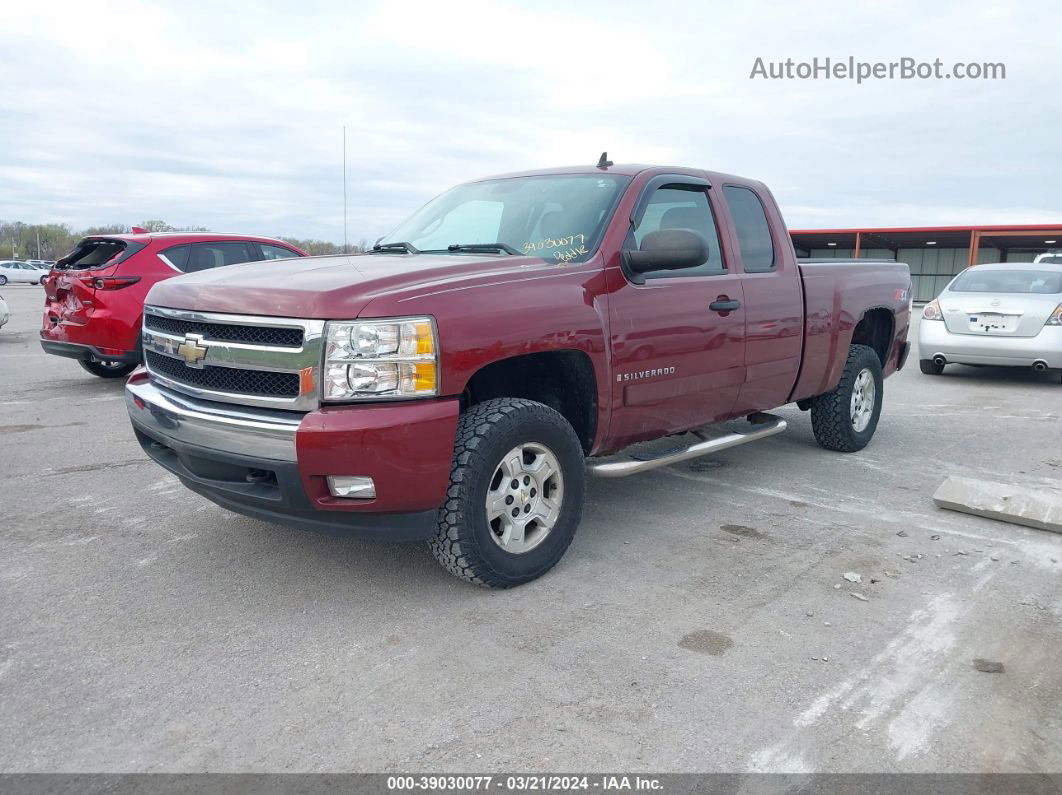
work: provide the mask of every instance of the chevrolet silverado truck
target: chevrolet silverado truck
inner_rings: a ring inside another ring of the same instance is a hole
[[[142,328],[145,366],[131,375],[125,392],[133,428],[147,455],[176,475],[187,487],[234,512],[299,528],[392,541],[425,540],[441,565],[460,578],[489,587],[506,588],[540,577],[562,558],[580,521],[587,475],[626,476],[763,438],[785,429],[785,420],[763,412],[792,402],[809,411],[816,440],[830,451],[862,450],[876,431],[886,376],[903,367],[908,351],[910,278],[906,264],[863,260],[798,261],[778,206],[761,182],[698,169],[614,165],[603,157],[598,165],[511,174],[461,184],[431,201],[365,254],[237,265],[172,278],[151,288]],[[653,455],[625,455],[624,448],[665,437],[679,439],[679,447]],[[719,434],[725,421],[738,430]]]

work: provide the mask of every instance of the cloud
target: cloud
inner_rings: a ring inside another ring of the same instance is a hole
[[[350,239],[376,238],[433,195],[458,181],[497,172],[592,161],[603,148],[618,161],[694,165],[756,177],[770,183],[792,226],[1062,221],[1060,103],[1055,88],[1062,61],[1055,47],[1039,45],[1044,22],[1056,15],[1052,3],[923,3],[895,0],[865,10],[844,2],[722,4],[402,3],[133,2],[4,4],[0,9],[6,52],[0,68],[0,218],[84,225],[158,218],[221,230],[342,239],[342,127],[346,125]],[[851,56],[866,61],[923,60],[1005,62],[1006,81],[750,81],[752,62]]]

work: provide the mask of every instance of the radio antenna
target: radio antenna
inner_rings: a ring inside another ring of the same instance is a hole
[[[613,161],[607,159],[607,152],[602,152],[596,167],[603,170],[613,165],[614,165]]]

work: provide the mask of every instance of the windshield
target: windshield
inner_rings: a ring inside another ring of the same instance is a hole
[[[1062,271],[1004,270],[981,270],[971,268],[960,275],[948,289],[952,292],[1016,293],[1037,294],[1051,294],[1062,293]]]
[[[469,247],[502,244],[497,250],[483,253],[503,253],[505,246],[517,253],[564,262],[582,262],[594,253],[611,213],[630,178],[616,175],[544,175],[484,181],[460,185],[434,199],[378,243],[383,246],[404,242],[423,252],[468,253]]]

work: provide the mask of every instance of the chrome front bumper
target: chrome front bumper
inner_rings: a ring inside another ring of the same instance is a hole
[[[252,408],[244,408],[191,398],[157,386],[138,373],[133,375],[126,387],[126,405],[132,423],[152,437],[243,456],[287,462],[296,462],[295,434],[304,415],[298,413]]]
[[[438,510],[391,513],[336,510],[321,510],[320,498],[308,493],[296,460],[295,436],[304,414],[254,408],[238,409],[234,406],[190,398],[150,382],[144,369],[133,373],[126,387],[127,407],[137,438],[148,457],[179,478],[186,487],[227,509],[260,520],[323,533],[390,541],[422,541],[434,536]]]
[[[1034,337],[1017,337],[1006,335],[994,335],[956,334],[948,331],[943,321],[929,321],[924,319],[919,324],[918,339],[919,359],[932,359],[938,355],[953,363],[1011,366],[1032,366],[1035,361],[1045,361],[1050,368],[1062,368],[1062,326],[1046,326]]]

